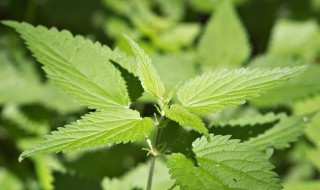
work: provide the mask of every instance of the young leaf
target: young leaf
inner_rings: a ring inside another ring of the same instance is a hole
[[[71,96],[84,105],[94,109],[102,109],[128,106],[129,99],[124,80],[122,78],[120,72],[108,61],[116,56],[109,47],[103,46],[99,43],[95,43],[80,36],[73,37],[69,31],[59,31],[54,28],[50,29],[40,26],[34,27],[26,23],[21,23],[10,21],[4,21],[3,23],[15,29],[19,32],[38,61],[42,63],[49,78],[57,85],[67,92]]]
[[[130,141],[134,141],[142,138],[149,134],[153,128],[153,120],[150,118],[140,118],[139,112],[123,108],[116,108],[114,109],[104,110],[100,112],[95,112],[85,115],[82,119],[72,123],[62,128],[58,128],[58,131],[53,132],[49,135],[38,145],[22,153],[19,158],[19,162],[26,157],[43,153],[56,153],[61,151],[65,152],[75,150],[79,150],[92,147],[103,146],[110,144],[126,143]]]
[[[138,77],[135,76],[116,62],[111,60],[109,61],[120,71],[122,76],[126,83],[127,89],[131,102],[135,102],[140,96],[141,98],[143,91],[144,93],[143,87],[142,87]]]
[[[229,0],[226,0],[219,2],[219,5],[215,11],[213,15],[207,24],[203,35],[200,39],[198,47],[198,54],[199,62],[203,64],[207,68],[235,68],[241,65],[245,61],[246,61],[250,54],[250,47],[248,42],[248,38],[245,30],[232,5]]]
[[[313,117],[312,113],[309,115],[301,116],[289,117],[283,118],[281,121],[271,128],[264,133],[256,137],[252,138],[248,141],[252,146],[253,147],[258,150],[264,150],[270,147],[278,149],[282,149],[286,148],[290,146],[289,143],[296,141],[299,136],[302,135],[307,121]]]
[[[306,66],[299,66],[290,68],[289,67],[281,69],[280,68],[272,69],[254,69],[252,70],[243,68],[229,71],[230,70],[222,70],[214,72],[209,72],[194,78],[182,86],[177,92],[178,98],[185,107],[190,111],[203,114],[218,111],[227,107],[245,103],[245,100],[257,96],[264,91],[269,89],[281,82],[285,81],[304,70]]]
[[[210,143],[204,138],[197,139],[193,144],[193,150],[196,156],[197,166],[195,166],[193,162],[180,153],[176,153],[169,156],[168,163],[169,171],[172,177],[181,188],[182,189],[201,189],[205,190],[218,189],[282,189],[277,176],[274,172],[270,171],[274,167],[258,152],[254,151],[251,147],[244,143],[239,143],[239,140],[229,140],[230,136],[211,136]]]
[[[123,35],[127,40],[131,46],[132,49],[135,55],[137,63],[138,63],[138,75],[144,89],[147,92],[158,98],[162,97],[164,93],[165,92],[163,83],[162,83],[158,74],[155,68],[152,64],[151,59],[132,39],[127,36]]]
[[[206,125],[202,122],[201,118],[194,114],[188,111],[184,106],[178,104],[174,104],[170,106],[170,108],[165,109],[166,117],[167,117],[172,120],[178,122],[180,125],[185,126],[189,126],[191,127],[198,132],[207,136],[209,135],[208,130],[205,126]]]

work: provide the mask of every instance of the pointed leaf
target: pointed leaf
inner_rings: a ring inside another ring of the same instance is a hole
[[[151,58],[140,48],[138,44],[135,43],[132,39],[127,36],[124,35],[124,36],[131,46],[132,49],[135,55],[138,66],[138,75],[143,87],[145,91],[151,94],[157,98],[159,98],[163,96],[165,89],[164,91],[164,86],[160,79],[160,78],[155,68],[152,63]]]
[[[94,147],[103,146],[110,144],[126,143],[130,141],[135,141],[144,137],[152,131],[153,127],[153,120],[150,118],[141,118],[139,112],[128,109],[119,108],[100,111],[102,112],[95,112],[85,115],[82,119],[72,123],[62,128],[58,128],[58,131],[54,131],[49,135],[38,145],[22,153],[19,158],[20,162],[23,158],[42,153],[56,153],[62,151],[64,152]]]
[[[259,189],[282,189],[277,176],[274,172],[270,171],[273,167],[266,159],[263,155],[258,152],[254,151],[251,147],[244,143],[239,143],[239,140],[229,140],[230,136],[211,136],[210,143],[203,137],[193,142],[193,150],[196,156],[197,166],[195,166],[193,162],[180,153],[176,153],[169,156],[168,165],[172,177],[181,188],[182,189],[200,189],[204,190],[219,189],[250,189],[254,190]]]
[[[95,43],[80,36],[74,37],[69,31],[59,31],[54,28],[50,29],[40,26],[34,27],[26,23],[21,23],[10,21],[4,21],[3,23],[17,30],[25,41],[29,48],[40,63],[44,64],[44,69],[51,80],[57,85],[67,92],[71,96],[84,105],[94,109],[102,109],[114,107],[123,107],[129,105],[129,98],[126,90],[125,83],[121,76],[120,72],[108,61],[116,56],[109,47],[103,46],[99,43]]]
[[[212,15],[211,18],[207,24],[203,35],[200,39],[198,47],[198,52],[199,62],[203,64],[205,68],[235,68],[241,65],[245,61],[247,60],[250,54],[250,47],[248,42],[248,38],[245,30],[231,3],[226,0],[220,2],[216,10]]]
[[[254,69],[252,70],[243,68],[229,71],[230,70],[222,70],[214,72],[209,72],[194,78],[185,84],[179,89],[177,94],[179,99],[184,106],[192,112],[201,113],[208,113],[218,111],[227,107],[228,107],[245,103],[245,100],[255,97],[262,93],[262,92],[271,88],[281,82],[285,81],[304,70],[306,66],[298,66],[300,67],[284,68],[282,69],[278,68],[270,70],[268,69]]]
[[[292,142],[297,141],[298,137],[302,135],[304,130],[304,126],[306,125],[308,120],[309,120],[314,116],[312,115],[304,115],[306,116],[301,116],[287,117],[282,119],[281,121],[271,128],[264,133],[256,137],[252,138],[248,141],[255,149],[260,150],[264,150],[271,147],[273,148],[280,149],[288,148]]]
[[[170,106],[170,108],[165,109],[165,113],[168,118],[179,123],[182,126],[189,126],[191,127],[198,132],[203,134],[207,136],[209,135],[208,130],[205,126],[206,125],[202,122],[201,118],[194,114],[188,111],[184,106],[178,104],[174,104]]]
[[[267,92],[260,97],[255,99],[252,101],[255,105],[262,106],[275,106],[279,105],[288,104],[300,99],[309,97],[316,94],[320,92],[320,87],[319,83],[320,79],[320,65],[314,64],[309,64],[307,70],[300,75],[284,84],[276,87]],[[268,55],[266,56],[260,56],[254,59],[250,64],[250,68],[271,68],[291,66],[297,66],[302,65],[308,63],[304,60],[293,57],[282,57],[271,55],[273,56]]]

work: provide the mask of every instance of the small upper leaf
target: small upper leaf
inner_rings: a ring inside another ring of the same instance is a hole
[[[35,27],[29,24],[10,21],[4,21],[3,23],[15,29],[19,32],[38,61],[44,65],[44,69],[51,80],[57,85],[67,92],[71,96],[84,105],[94,109],[102,109],[114,107],[124,107],[129,105],[129,99],[124,80],[122,78],[120,73],[108,60],[119,57],[109,48],[98,43],[95,43],[80,36],[75,37],[69,32],[65,30],[61,32],[54,28],[50,29],[41,26]]]
[[[127,40],[131,46],[132,49],[135,55],[137,63],[138,63],[138,75],[144,89],[147,92],[158,98],[162,97],[165,91],[164,86],[153,64],[152,63],[151,58],[140,48],[138,44],[133,41],[132,39],[125,35],[124,36]]]
[[[134,141],[142,138],[149,134],[153,128],[153,120],[150,118],[141,118],[139,112],[123,108],[116,108],[114,109],[104,110],[100,112],[95,112],[85,115],[82,119],[72,123],[51,133],[50,135],[46,136],[46,139],[36,146],[22,153],[19,158],[20,162],[23,158],[42,153],[54,153],[62,151],[65,152],[75,150],[79,150],[92,147],[103,146],[110,144],[123,142]]]
[[[174,104],[170,106],[170,108],[165,109],[165,112],[166,116],[174,121],[178,122],[180,125],[185,126],[189,126],[196,130],[198,132],[203,134],[207,136],[209,135],[208,130],[205,126],[206,125],[202,122],[201,118],[194,114],[188,111],[184,106],[178,104]]]
[[[192,190],[197,189],[207,190],[216,189],[250,189],[254,190],[261,189],[282,189],[277,176],[274,172],[270,171],[273,167],[266,159],[263,155],[258,152],[254,151],[251,147],[244,143],[239,143],[239,140],[229,140],[230,136],[211,136],[210,143],[204,138],[197,139],[193,144],[193,150],[196,156],[197,166],[194,165],[193,162],[180,153],[176,154],[176,153],[169,156],[168,165],[172,177],[181,188],[182,189]]]
[[[207,24],[203,35],[200,39],[198,48],[198,52],[199,62],[203,64],[205,68],[234,68],[239,66],[249,57],[250,53],[250,47],[248,42],[248,38],[245,30],[230,1],[225,0],[220,2],[212,17]]]
[[[288,68],[279,69],[281,68],[271,69],[254,69],[252,70],[243,68],[229,71],[230,70],[222,70],[214,72],[209,72],[194,78],[182,86],[177,93],[179,99],[184,106],[192,112],[201,113],[208,113],[218,111],[227,107],[245,103],[245,100],[257,96],[264,91],[273,87],[279,83],[287,80],[296,74],[304,70],[306,66],[299,66],[297,67]]]

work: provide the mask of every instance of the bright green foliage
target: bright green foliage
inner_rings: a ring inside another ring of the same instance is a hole
[[[138,66],[138,75],[144,89],[147,92],[158,98],[162,97],[165,91],[163,84],[161,81],[159,76],[155,68],[152,64],[151,58],[147,55],[145,53],[134,41],[127,36],[125,36],[125,37],[130,44],[135,55]]]
[[[177,122],[182,126],[189,126],[191,127],[198,132],[203,134],[207,136],[209,135],[208,131],[201,119],[201,118],[194,114],[190,112],[183,106],[179,104],[174,104],[170,106],[170,108],[165,109],[165,111],[166,117],[170,118],[172,120]]]
[[[262,134],[256,137],[249,139],[249,143],[255,148],[259,150],[263,150],[267,148],[283,149],[289,147],[289,143],[291,143],[297,140],[299,136],[303,134],[305,123],[306,125],[307,121],[313,117],[313,115],[307,115],[303,116],[297,116],[282,118],[281,121],[271,128],[266,131]]]
[[[54,153],[62,151],[64,152],[100,146],[104,146],[108,144],[112,144],[125,143],[143,138],[150,133],[153,128],[153,121],[149,118],[141,118],[138,112],[129,109],[119,108],[106,110],[100,112],[96,112],[85,115],[82,119],[72,123],[63,128],[59,128],[59,130],[53,132],[43,141],[38,145],[22,153],[19,158],[20,162],[23,158],[42,153]]]
[[[48,165],[48,163],[46,160],[46,156],[42,155],[40,155],[33,158],[35,165],[37,175],[42,189],[47,190],[53,190],[54,188],[54,186],[52,184],[54,180],[54,178],[52,170]]]
[[[232,5],[229,1],[222,1],[219,5],[211,18],[207,24],[204,33],[201,38],[198,47],[198,59],[199,63],[203,64],[206,69],[217,68],[234,68],[238,67],[247,60],[250,54],[250,49],[246,33]]]
[[[144,189],[146,185],[148,171],[149,171],[150,164],[148,161],[147,163],[141,164],[137,166],[137,167],[130,171],[120,178],[115,178],[111,179],[107,177],[103,178],[102,184],[103,190],[125,190],[140,189]],[[155,166],[154,181],[152,187],[153,190],[160,190],[169,189],[174,183],[174,181],[170,179],[170,174],[169,176],[168,170],[165,163],[161,160],[157,161]]]
[[[269,112],[269,113],[262,115],[263,114],[258,114],[251,116],[242,117],[228,121],[223,121],[218,123],[218,125],[223,127],[224,126],[238,127],[251,126],[274,122],[284,117],[285,117],[285,115],[284,113],[276,114],[272,112]]]
[[[125,87],[125,83],[121,76],[120,72],[108,61],[116,56],[108,47],[103,46],[99,43],[95,43],[80,36],[73,37],[71,33],[67,31],[59,31],[54,28],[49,30],[41,26],[34,27],[26,23],[21,23],[10,21],[4,21],[3,23],[14,28],[20,33],[39,62],[45,65],[44,69],[51,80],[79,102],[91,108],[97,109],[102,109],[118,107],[124,107],[129,105],[129,97]]]
[[[306,66],[300,66],[298,67],[288,68],[279,69],[281,68],[271,69],[239,69],[228,71],[230,70],[222,70],[214,72],[209,72],[194,78],[183,85],[177,92],[178,97],[182,104],[190,111],[203,114],[218,111],[227,107],[228,107],[245,103],[245,100],[257,96],[264,91],[273,87],[281,82],[285,81],[304,70]]]
[[[316,64],[309,64],[307,69],[297,77],[291,80],[268,91],[260,97],[254,99],[252,102],[257,105],[262,106],[270,106],[282,104],[289,104],[299,99],[306,98],[319,92],[320,92],[320,87],[319,83],[320,79],[320,66]],[[250,64],[250,68],[271,68],[293,66],[297,66],[305,64],[305,61],[291,57],[283,57],[267,55],[265,56],[260,56],[254,59]]]
[[[176,153],[169,156],[168,165],[172,177],[181,188],[182,189],[204,189],[202,190],[220,189],[280,189],[281,186],[276,174],[270,171],[273,167],[264,157],[263,155],[253,150],[251,147],[244,143],[239,143],[239,140],[229,140],[230,136],[211,136],[210,143],[204,138],[197,139],[193,144],[193,150],[196,156],[197,165],[195,166],[193,162],[180,153]]]
[[[314,59],[320,51],[320,46],[318,45],[320,42],[320,32],[318,24],[315,20],[310,20],[305,22],[293,21],[288,20],[280,19],[276,24],[274,28],[268,50],[269,53],[275,55],[296,55],[301,56],[308,59]]]

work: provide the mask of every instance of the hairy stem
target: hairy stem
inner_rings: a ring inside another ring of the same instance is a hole
[[[154,154],[152,156],[150,168],[148,177],[147,190],[151,190],[152,184],[153,175],[155,166],[156,158],[158,155],[158,153],[154,152]],[[157,148],[158,143],[159,145],[161,134],[162,128],[158,128],[156,137],[155,142],[155,148]]]

